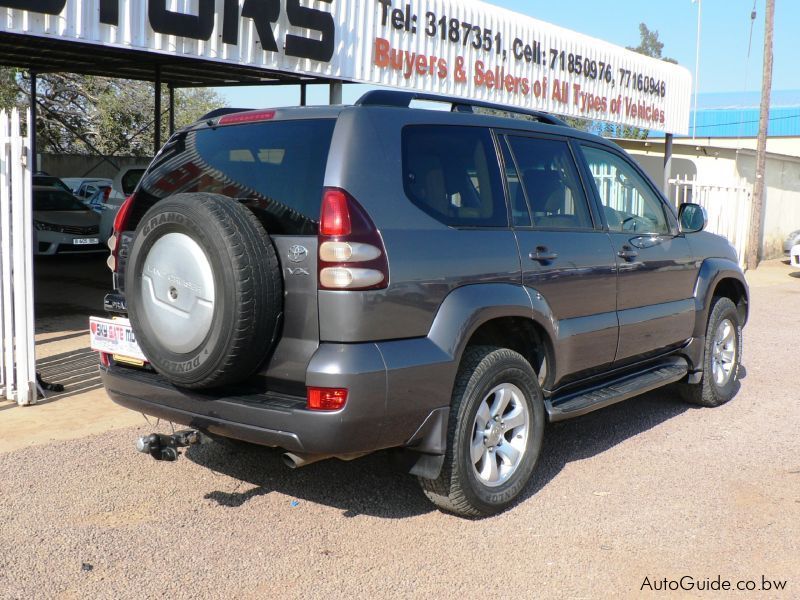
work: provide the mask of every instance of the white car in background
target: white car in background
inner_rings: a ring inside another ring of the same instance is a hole
[[[792,267],[800,269],[800,243],[792,247],[790,251],[790,259]]]
[[[50,255],[70,253],[108,253],[108,249],[100,238],[99,233],[100,215],[89,209],[74,196],[61,187],[33,186],[33,223],[35,230],[34,255]]]
[[[122,168],[114,179],[111,193],[101,207],[100,235],[104,242],[110,237],[113,227],[113,223],[120,206],[128,196],[132,194],[141,178],[146,170],[148,165],[142,164]]]

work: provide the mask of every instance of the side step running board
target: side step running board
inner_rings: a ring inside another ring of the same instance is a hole
[[[687,361],[681,357],[671,357],[652,366],[646,370],[627,375],[587,390],[570,393],[560,397],[555,397],[546,401],[546,409],[551,422],[555,422],[582,415],[677,381],[684,377],[688,371]]]

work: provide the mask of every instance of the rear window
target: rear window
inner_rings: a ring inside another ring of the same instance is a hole
[[[196,192],[217,193],[238,199],[252,209],[272,234],[311,235],[317,233],[324,174],[336,119],[311,119],[216,127],[180,133],[172,138],[154,164],[143,177],[137,192],[134,223],[157,201],[177,193]]]
[[[124,195],[128,196],[133,192],[145,172],[145,169],[130,169],[121,177],[121,185]]]
[[[413,203],[444,224],[454,227],[502,227],[508,225],[508,214],[500,178],[499,167],[492,138],[488,129],[477,127],[445,126],[424,126],[407,126],[403,131],[403,172],[405,193]]]

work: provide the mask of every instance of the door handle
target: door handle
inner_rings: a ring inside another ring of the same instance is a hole
[[[529,254],[529,258],[533,261],[540,262],[540,263],[553,261],[558,258],[558,253],[549,251],[546,247],[542,246],[538,246],[535,251]]]
[[[622,246],[624,248],[617,253],[619,257],[629,262],[633,261],[638,255],[638,252],[629,246]]]

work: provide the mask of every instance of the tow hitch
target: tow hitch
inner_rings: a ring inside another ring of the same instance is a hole
[[[170,435],[154,433],[138,438],[136,444],[136,448],[139,452],[151,455],[155,460],[164,461],[175,461],[180,454],[178,448],[201,444],[204,440],[204,436],[199,431],[193,430],[181,430]]]

